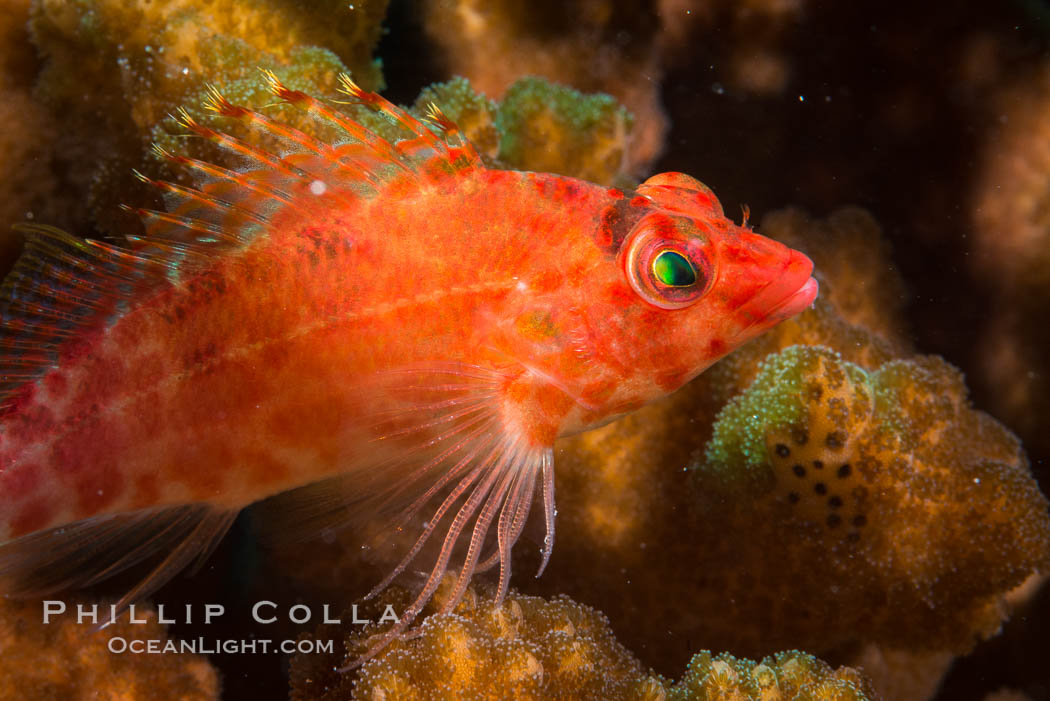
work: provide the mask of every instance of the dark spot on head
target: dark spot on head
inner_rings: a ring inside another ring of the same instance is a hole
[[[792,430],[792,435],[794,442],[798,445],[805,445],[808,441],[809,436],[807,430],[797,428]]]
[[[797,504],[800,500],[800,495],[795,492],[790,492],[788,495],[788,501],[793,504]]]
[[[832,513],[827,517],[826,522],[829,528],[834,528],[838,526],[842,523],[842,518],[837,514]]]
[[[825,443],[828,448],[837,450],[843,448],[845,441],[845,436],[842,432],[834,431],[827,434]]]
[[[614,257],[619,251],[624,241],[637,222],[648,211],[642,208],[629,206],[627,198],[620,198],[602,209],[595,233],[596,244],[608,255]]]
[[[843,504],[843,500],[838,496],[833,496],[828,499],[828,505],[832,508],[840,508]]]
[[[824,467],[824,463],[822,461],[818,460],[814,460],[813,459],[812,464],[814,468],[820,470]]]
[[[580,187],[579,182],[571,178],[559,178],[558,183],[558,189],[559,193],[563,198],[571,200],[577,198],[580,192]]]
[[[805,468],[801,465],[797,464],[792,467],[795,474],[799,477],[805,477],[806,473]]]
[[[819,482],[814,485],[814,490],[817,494],[821,495],[825,495],[827,492],[827,486],[823,482]]]
[[[851,473],[851,467],[849,463],[845,463],[838,468],[837,473],[838,477],[843,479],[849,477]]]
[[[867,521],[865,515],[856,515],[852,520],[852,524],[856,527],[862,527],[866,525]]]
[[[790,454],[790,450],[785,444],[779,443],[775,445],[775,450],[778,456],[783,457],[788,457]]]

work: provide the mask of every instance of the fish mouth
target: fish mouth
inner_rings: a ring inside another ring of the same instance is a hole
[[[800,252],[792,250],[781,272],[765,287],[752,297],[742,310],[751,321],[742,331],[745,335],[766,329],[799,313],[812,304],[818,294],[819,286],[817,280],[812,276],[813,264],[809,258]]]
[[[818,281],[812,275],[803,285],[780,302],[769,312],[770,316],[783,320],[796,315],[812,304],[818,295],[819,287]]]

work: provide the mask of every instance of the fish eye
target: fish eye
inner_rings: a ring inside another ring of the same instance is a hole
[[[710,243],[689,218],[655,214],[641,221],[624,243],[623,252],[624,271],[632,288],[643,300],[659,308],[670,310],[691,306],[707,292],[713,279],[714,267],[709,252]]]
[[[688,287],[694,285],[697,280],[697,274],[695,269],[688,259],[676,251],[666,249],[661,251],[653,258],[652,269],[653,275],[659,283],[669,287]]]

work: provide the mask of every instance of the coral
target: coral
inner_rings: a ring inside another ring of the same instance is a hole
[[[714,657],[705,650],[692,658],[681,680],[672,687],[666,697],[670,701],[692,701],[696,699],[778,699],[801,701],[858,701],[876,697],[869,681],[855,669],[844,667],[834,670],[811,655],[797,651],[781,652],[765,658],[757,663],[724,653]]]
[[[522,5],[514,2],[480,2],[476,0],[430,0],[422,5],[425,29],[430,39],[440,48],[449,72],[465,76],[479,91],[500,100],[511,85],[523,75],[537,75],[588,92],[608,92],[627,107],[638,121],[623,166],[624,172],[637,177],[645,173],[662,150],[667,123],[658,95],[662,71],[659,63],[657,42],[660,25],[655,2],[616,3],[605,0],[576,0],[572,2]]]
[[[93,699],[129,701],[163,698],[181,701],[202,701],[219,698],[220,686],[216,670],[202,657],[187,653],[140,654],[112,652],[109,641],[120,637],[125,641],[156,641],[162,648],[168,636],[153,612],[136,606],[136,619],[146,622],[131,623],[126,614],[115,623],[98,632],[90,622],[77,623],[76,606],[98,606],[99,616],[104,618],[109,606],[79,601],[67,601],[67,613],[55,616],[45,625],[41,623],[42,601],[19,602],[0,599],[0,698],[26,701],[60,699],[75,701]]]
[[[1050,147],[1050,63],[1045,63],[1036,70],[1017,79],[1002,89],[996,100],[997,127],[988,134],[972,206],[975,233],[973,267],[978,275],[991,277],[995,286],[1018,286],[1050,289]]]
[[[724,654],[714,657],[706,651],[695,655],[677,684],[650,673],[616,640],[603,614],[560,595],[549,601],[511,591],[504,602],[497,606],[491,589],[471,590],[451,614],[433,614],[424,620],[416,637],[398,641],[355,673],[342,675],[335,670],[368,649],[371,635],[384,626],[371,623],[355,629],[350,625],[319,627],[310,638],[318,641],[337,638],[344,644],[340,653],[331,655],[301,654],[292,659],[292,696],[293,701],[390,698],[409,699],[473,698],[482,699],[569,699],[584,698],[652,700],[682,700],[710,698],[764,699],[768,698],[857,700],[874,697],[866,678],[849,667],[835,670],[813,657],[796,651],[779,653],[758,663]],[[396,610],[410,600],[405,590],[392,590],[370,608],[373,619],[389,605]]]
[[[945,651],[929,653],[895,650],[869,644],[857,653],[851,655],[849,664],[859,667],[869,678],[873,687],[877,690],[882,701],[916,701],[933,698],[946,672],[953,665],[954,655]]]
[[[511,592],[501,606],[496,606],[490,590],[480,594],[473,588],[451,614],[429,616],[423,621],[418,637],[397,641],[375,659],[365,664],[355,676],[332,671],[367,651],[371,635],[386,625],[372,624],[362,627],[344,623],[335,636],[344,646],[333,656],[300,655],[292,660],[292,697],[295,701],[348,699],[517,698],[529,699],[580,698],[626,699],[659,698],[660,680],[648,675],[640,663],[616,641],[604,615],[561,596],[548,601]],[[384,595],[367,616],[375,621],[388,605],[398,612],[411,600],[405,590],[396,589]],[[455,581],[450,575],[426,612],[435,611]],[[317,640],[333,638],[332,628],[321,628],[312,636]],[[352,618],[349,612],[340,617],[345,621]]]
[[[424,88],[412,109],[417,116],[423,116],[429,103],[434,102],[457,124],[488,161],[498,167],[539,172],[553,172],[605,184],[623,184],[623,166],[632,133],[633,118],[610,96],[602,94],[585,95],[573,89],[538,78],[525,77],[513,83],[498,104],[488,99],[462,78]]]
[[[974,235],[970,260],[973,272],[992,293],[997,306],[976,338],[979,376],[988,397],[990,408],[1016,428],[1036,455],[1050,454],[1050,437],[1044,429],[1044,418],[1050,411],[1050,267],[1050,63],[1045,62],[1036,69],[1021,75],[1003,88],[995,101],[995,127],[987,136],[972,205]]]
[[[371,56],[385,11],[385,0],[354,3],[289,3],[278,0],[247,5],[229,0],[216,3],[126,3],[89,0],[73,3],[39,0],[34,6],[31,24],[35,42],[47,61],[38,83],[38,94],[61,118],[62,137],[58,147],[78,196],[70,204],[78,222],[93,219],[102,230],[128,231],[132,217],[114,218],[119,202],[138,203],[146,196],[129,171],[138,167],[153,176],[164,172],[159,162],[146,159],[151,142],[175,130],[169,117],[182,105],[197,106],[207,83],[220,84],[236,98],[257,97],[266,102],[266,82],[258,68],[272,68],[290,87],[333,96],[337,74],[348,70],[365,89],[382,86],[382,78]]]
[[[870,374],[827,349],[797,345],[767,359],[751,387],[721,410],[702,467],[733,483],[748,482],[744,490],[760,500],[787,506],[786,522],[807,530],[833,552],[841,548],[849,570],[865,574],[878,590],[893,591],[901,604],[921,611],[926,600],[962,612],[975,607],[974,622],[987,605],[985,598],[1018,585],[1032,569],[1050,564],[1050,526],[1043,497],[1029,474],[1027,462],[1015,438],[988,416],[969,408],[960,373],[939,358],[923,357],[889,362]],[[966,626],[947,635],[943,648],[967,648]],[[993,633],[1000,622],[993,611],[984,611],[992,619],[972,631],[982,635]],[[980,563],[980,568],[953,573],[959,562]]]
[[[983,701],[1031,701],[1031,697],[1024,693],[1017,690],[1004,688],[987,695]]]
[[[495,125],[501,133],[500,159],[515,169],[565,174],[604,184],[612,184],[623,171],[632,119],[616,101],[607,95],[583,95],[577,91],[534,78],[520,80],[511,85],[504,96]]]

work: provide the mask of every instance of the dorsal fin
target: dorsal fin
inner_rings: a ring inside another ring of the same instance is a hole
[[[177,121],[191,133],[209,141],[245,165],[232,169],[158,149],[157,154],[177,167],[190,170],[198,177],[197,188],[139,177],[164,191],[168,212],[136,209],[147,225],[147,236],[135,241],[158,244],[160,250],[173,244],[222,250],[248,242],[267,229],[274,212],[287,206],[306,212],[323,194],[336,206],[357,198],[375,196],[384,184],[396,178],[415,178],[422,181],[484,167],[478,153],[451,121],[432,105],[428,118],[437,133],[415,117],[376,94],[364,91],[346,75],[340,76],[341,90],[354,104],[383,115],[406,136],[396,141],[387,140],[351,117],[302,92],[287,88],[272,72],[263,71],[277,98],[304,111],[320,134],[333,129],[344,138],[328,142],[248,108],[231,103],[213,86],[205,106],[217,115],[241,122],[251,138],[242,139],[200,123],[182,109]]]

